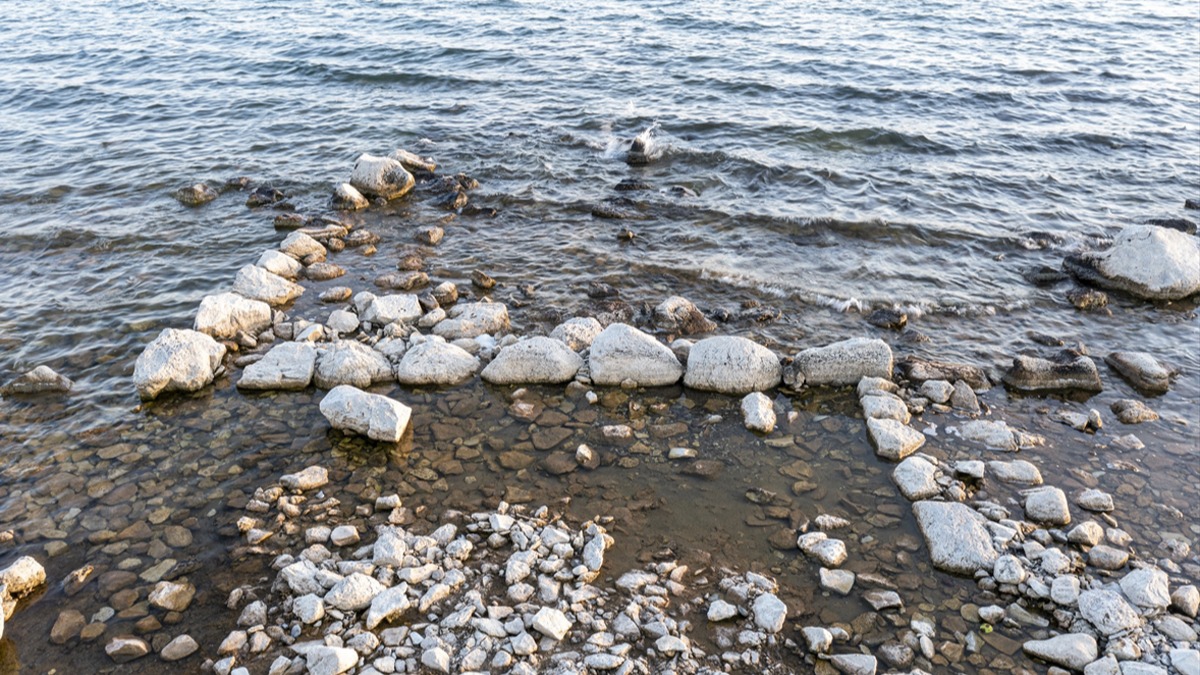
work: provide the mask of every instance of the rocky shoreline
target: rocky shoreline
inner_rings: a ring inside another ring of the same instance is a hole
[[[450,388],[476,378],[511,391],[513,415],[521,415],[525,386],[560,386],[595,406],[607,387],[630,394],[673,385],[738,397],[746,433],[769,435],[794,415],[788,398],[815,388],[857,387],[864,431],[911,509],[935,569],[972,578],[989,604],[962,610],[964,619],[987,629],[1010,621],[1032,627],[1042,635],[1020,645],[1026,654],[1057,668],[1089,673],[1197,672],[1197,563],[1184,539],[1166,558],[1140,557],[1113,517],[1114,497],[1093,489],[1069,498],[1028,461],[922,454],[927,437],[941,431],[965,442],[1012,453],[1043,441],[993,418],[978,397],[995,382],[1019,392],[1100,391],[1104,378],[1086,351],[1018,355],[1002,375],[964,364],[905,358],[898,363],[884,340],[855,338],[782,356],[744,336],[710,335],[719,327],[684,297],[669,297],[654,308],[650,326],[635,327],[628,306],[564,321],[546,336],[513,336],[507,305],[482,298],[468,303],[450,281],[432,285],[418,258],[402,257],[395,272],[375,279],[376,292],[333,286],[320,294],[330,310],[323,320],[294,317],[282,310],[307,291],[302,281],[330,281],[347,272],[328,258],[348,248],[375,247],[380,237],[336,219],[287,217],[275,225],[296,230],[237,273],[231,291],[204,297],[191,330],[165,329],[141,354],[134,370],[135,389],[146,402],[168,392],[198,392],[230,374],[241,391],[328,389],[318,406],[331,427],[393,445],[412,437],[413,409],[371,387]],[[249,552],[271,553],[278,576],[268,596],[252,600],[245,591],[228,599],[239,624],[204,665],[222,674],[247,672],[243,659],[279,653],[265,673],[411,672],[784,672],[800,661],[821,672],[931,671],[972,646],[970,637],[934,644],[937,628],[921,613],[895,622],[894,638],[871,646],[841,625],[797,625],[773,578],[747,571],[694,571],[668,560],[605,582],[600,570],[611,539],[598,520],[572,528],[546,510],[500,505],[493,513],[446,514],[443,525],[423,536],[403,529],[399,494],[359,507],[376,532],[337,523],[336,505],[320,493],[326,471],[319,465],[256,492],[238,526]],[[1135,225],[1106,252],[1063,263],[1082,279],[1155,300],[1186,297],[1200,291],[1200,251],[1193,236]],[[332,198],[334,207],[352,210],[404,196],[419,183],[438,185],[444,208],[464,209],[474,180],[436,175],[434,163],[400,150],[387,158],[364,155]],[[856,574],[841,569],[853,552],[835,533],[850,522],[824,515],[794,528],[792,549],[820,565],[814,585],[841,596],[855,592]],[[1104,361],[1139,392],[1166,392],[1176,372],[1147,353],[1113,351]],[[185,634],[158,645],[124,634],[107,639],[105,650],[116,663],[150,655],[169,661],[192,658],[202,645]],[[197,589],[186,574],[156,581],[145,602],[168,615],[185,611]],[[905,601],[886,580],[873,579],[861,598],[879,614],[902,619]],[[32,558],[0,571],[0,597],[14,599],[29,592]],[[69,391],[70,381],[42,368],[10,385],[6,392]],[[72,610],[56,621],[51,641],[71,642],[97,623]],[[1112,404],[1120,424],[1153,421],[1155,413],[1137,399]],[[1104,414],[1061,410],[1055,418],[1083,433],[1103,427]],[[586,444],[558,457],[565,471],[594,469],[600,460]],[[606,442],[633,442],[634,428],[613,424],[600,430]],[[196,185],[179,195],[184,203],[204,204],[216,192]],[[436,246],[446,233],[430,227],[415,234],[421,245]],[[477,271],[472,284],[484,296],[495,281]],[[691,461],[695,449],[672,448],[668,459]],[[1136,448],[1142,441],[1129,433],[1113,443]],[[993,495],[1015,486],[1019,497],[1006,502]]]

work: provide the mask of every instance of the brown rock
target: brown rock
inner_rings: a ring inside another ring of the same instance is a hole
[[[316,281],[322,281],[329,280],[343,276],[345,273],[345,269],[333,263],[319,262],[308,266],[305,270],[305,274],[306,278]]]
[[[86,619],[79,611],[71,609],[61,611],[50,631],[50,641],[55,644],[61,645],[78,636],[87,623]]]
[[[102,636],[106,630],[106,624],[99,622],[95,622],[89,624],[82,629],[80,635],[81,642],[90,642],[95,640]]]
[[[535,448],[539,450],[548,450],[557,446],[567,439],[573,436],[574,430],[562,427],[555,427],[546,429],[540,429],[532,434],[532,441]]]
[[[573,456],[565,452],[553,452],[542,460],[541,465],[544,470],[553,475],[562,475],[576,470],[578,466]]]
[[[496,286],[496,280],[483,272],[475,269],[471,274],[471,280],[473,285],[483,290],[490,290]]]

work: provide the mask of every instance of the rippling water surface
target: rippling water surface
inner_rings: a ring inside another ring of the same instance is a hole
[[[537,330],[586,307],[588,281],[612,282],[635,305],[682,292],[710,312],[760,303],[780,312],[775,322],[733,321],[726,330],[756,335],[784,352],[856,335],[881,335],[907,352],[1002,367],[1037,331],[1084,343],[1096,357],[1119,348],[1149,350],[1183,369],[1173,390],[1153,405],[1181,423],[1138,431],[1162,465],[1194,470],[1200,397],[1200,328],[1193,303],[1149,304],[1114,295],[1108,313],[1079,313],[1064,297],[1074,282],[1034,286],[1025,274],[1042,266],[1058,268],[1065,253],[1103,245],[1121,226],[1154,218],[1199,218],[1182,203],[1200,196],[1200,15],[1194,3],[1139,2],[979,3],[482,2],[474,3],[32,2],[9,0],[0,27],[0,294],[0,380],[45,363],[76,380],[73,396],[61,402],[0,401],[0,465],[15,486],[55,455],[49,434],[107,433],[143,422],[129,378],[138,351],[164,326],[188,326],[201,297],[229,286],[235,270],[281,238],[269,223],[275,211],[248,209],[236,191],[194,210],[169,196],[180,185],[242,176],[281,188],[300,212],[320,213],[359,153],[409,148],[481,181],[472,201],[499,210],[494,218],[459,218],[430,261],[431,276],[464,283],[476,267],[500,279],[504,298],[532,283],[536,299],[513,313],[518,329]],[[413,225],[441,217],[415,199],[354,217],[386,237],[377,258],[347,264],[356,288],[390,267]],[[911,342],[865,323],[867,310],[903,306],[928,342]],[[630,139],[650,128],[659,158],[645,167],[623,162]],[[1107,391],[1087,404],[1103,409],[1132,390],[1106,370]],[[652,185],[646,192],[615,192],[614,185],[629,177]],[[592,216],[600,204],[636,217],[622,222]],[[621,226],[638,233],[632,244],[617,239]]]

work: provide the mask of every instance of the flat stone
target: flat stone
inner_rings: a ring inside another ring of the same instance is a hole
[[[960,436],[965,440],[979,442],[990,448],[1012,452],[1018,449],[1017,439],[1013,431],[1005,422],[997,420],[972,420],[961,423],[957,428]]]
[[[837,671],[846,675],[875,675],[877,668],[877,660],[874,656],[863,654],[838,654],[830,657],[830,662]]]
[[[393,377],[392,366],[384,355],[368,346],[353,340],[339,340],[319,350],[313,375],[313,381],[318,387],[329,389],[342,385],[349,385],[359,388],[365,388],[375,384],[392,381]]]
[[[866,422],[871,440],[878,456],[894,461],[898,461],[910,455],[921,447],[925,442],[925,435],[895,420],[868,418]]]
[[[329,482],[327,470],[321,466],[313,465],[295,473],[283,475],[280,479],[280,484],[289,489],[304,491],[315,489],[324,486]]]
[[[778,385],[783,375],[779,357],[768,349],[746,338],[730,336],[704,338],[690,347],[684,381],[685,386],[695,389],[737,395],[768,390]]]
[[[237,383],[238,389],[257,390],[298,390],[306,388],[312,381],[316,365],[317,349],[309,342],[283,342],[270,349],[262,359],[246,367]]]
[[[998,556],[992,544],[986,519],[962,503],[921,501],[913,504],[913,511],[930,552],[933,566],[944,571],[965,575],[972,575],[980,569],[991,571]]]
[[[1116,570],[1125,566],[1129,558],[1129,553],[1120,549],[1110,546],[1101,544],[1094,547],[1088,552],[1088,564],[1099,569],[1112,570]]]
[[[1110,590],[1090,590],[1080,593],[1078,604],[1082,617],[1094,626],[1102,635],[1109,636],[1141,625],[1142,619],[1133,607],[1119,594]]]
[[[256,265],[275,275],[291,280],[298,278],[303,271],[303,264],[297,259],[279,250],[266,250],[260,256]]]
[[[833,569],[822,567],[819,571],[819,581],[822,588],[836,592],[843,596],[849,594],[855,584],[856,576],[853,572],[846,570]]]
[[[1039,469],[1030,462],[1023,460],[1001,461],[988,461],[987,466],[989,473],[1001,482],[1022,485],[1041,485],[1043,480]]]
[[[365,621],[366,626],[368,630],[373,630],[382,623],[396,619],[411,608],[411,602],[407,596],[408,588],[405,583],[382,591],[372,599]]]
[[[308,675],[339,675],[348,671],[356,666],[359,658],[358,653],[352,649],[341,647],[333,647],[321,645],[307,649],[304,655]]]
[[[41,365],[17,377],[0,388],[0,394],[5,396],[62,393],[68,392],[73,387],[73,382],[68,378],[59,374],[49,367]]]
[[[147,655],[150,651],[150,647],[144,640],[129,636],[119,636],[112,639],[105,647],[106,654],[116,663],[126,663]]]
[[[903,424],[909,424],[911,417],[907,405],[897,397],[892,395],[868,395],[860,398],[860,404],[866,418],[894,420]]]
[[[544,635],[557,641],[561,641],[566,636],[573,623],[559,610],[543,606],[535,615],[531,627]]]
[[[362,292],[354,296],[354,304],[360,320],[378,326],[415,321],[421,317],[423,313],[418,297],[412,294],[392,294],[377,296],[371,293]]]
[[[1052,664],[1064,667],[1077,672],[1082,672],[1087,665],[1098,658],[1098,647],[1094,637],[1084,634],[1073,633],[1060,635],[1044,640],[1031,640],[1023,643],[1023,649],[1026,654],[1043,660]]]
[[[68,609],[60,612],[50,631],[50,640],[53,644],[62,645],[77,637],[88,622],[80,611]],[[0,611],[0,617],[4,613]]]
[[[1159,414],[1140,401],[1129,399],[1121,399],[1111,404],[1110,409],[1122,424],[1137,424],[1159,420]]]

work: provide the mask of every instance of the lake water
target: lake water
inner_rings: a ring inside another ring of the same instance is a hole
[[[140,410],[130,379],[136,354],[164,327],[188,327],[202,296],[228,288],[236,270],[279,241],[269,209],[248,209],[236,190],[197,210],[176,203],[171,191],[200,180],[217,186],[238,175],[282,189],[298,212],[319,214],[360,153],[408,148],[480,181],[471,203],[497,210],[494,217],[460,215],[427,262],[431,277],[467,286],[474,268],[498,278],[518,333],[546,331],[561,318],[595,310],[585,291],[591,281],[610,283],[635,307],[681,293],[711,314],[729,314],[720,331],[754,336],[784,354],[858,335],[885,338],[899,354],[915,354],[1002,368],[1020,351],[1051,352],[1028,337],[1033,331],[1084,344],[1096,359],[1116,349],[1147,350],[1182,369],[1170,393],[1149,401],[1163,421],[1085,437],[1045,418],[1042,408],[1100,409],[1137,393],[1102,364],[1106,390],[1087,402],[1024,398],[993,390],[984,400],[1016,425],[1046,434],[1051,443],[1034,453],[1046,474],[1073,481],[1083,465],[1111,491],[1150,480],[1163,495],[1124,516],[1158,533],[1187,527],[1158,521],[1164,502],[1196,523],[1200,400],[1200,325],[1193,302],[1151,304],[1113,294],[1107,312],[1081,312],[1065,298],[1076,282],[1032,284],[1030,271],[1059,267],[1065,254],[1102,245],[1124,225],[1159,218],[1200,219],[1183,201],[1200,196],[1200,13],[1194,4],[1157,2],[968,3],[490,2],[462,3],[40,2],[8,0],[0,27],[0,295],[0,381],[44,363],[76,381],[69,399],[0,400],[0,528],[17,531],[17,545],[0,545],[0,562],[63,540],[70,548],[46,565],[56,580],[87,560],[115,564],[126,554],[99,553],[78,520],[92,509],[112,510],[95,482],[155,484],[130,511],[102,514],[125,523],[189,493],[168,520],[196,532],[195,556],[215,575],[234,497],[312,459],[342,463],[314,410],[320,393],[245,398],[224,381],[212,394]],[[750,454],[720,497],[699,497],[681,487],[662,497],[687,514],[691,499],[716,499],[727,554],[812,584],[816,573],[761,545],[753,555],[736,540],[748,517],[742,494],[754,480],[781,480],[770,457]],[[335,260],[352,272],[338,283],[366,289],[412,241],[412,229],[446,216],[417,197],[351,217],[385,238],[374,258],[348,250]],[[64,601],[53,583],[47,597],[16,616],[5,641],[33,673],[89,658],[106,665],[99,643],[72,648],[47,645],[45,635]],[[818,476],[841,475],[840,460],[868,467],[864,496],[888,487],[847,407],[797,403],[807,414],[839,420],[813,448],[859,443],[868,453],[853,461],[812,450]],[[638,490],[665,490],[659,474],[625,482],[614,475],[545,484],[550,494],[639,502]],[[863,317],[884,306],[909,311],[907,335],[875,328]],[[1095,448],[1132,429],[1148,447],[1117,462]],[[629,535],[642,546],[679,524],[649,513]],[[631,138],[650,136],[656,161],[637,167],[623,161]],[[507,393],[472,384],[468,399],[503,411]],[[718,433],[712,452],[736,454],[737,424]],[[699,434],[704,422],[668,394],[672,412]],[[215,591],[191,621],[222,614]],[[294,312],[323,319],[311,292]],[[255,414],[278,420],[267,431],[253,429]],[[650,186],[633,192],[613,189],[629,178]],[[473,505],[501,496],[487,491],[462,500]],[[446,413],[430,398],[424,422]],[[971,590],[961,583],[932,604]],[[850,604],[825,620],[854,616]],[[90,617],[103,599],[79,606]]]

